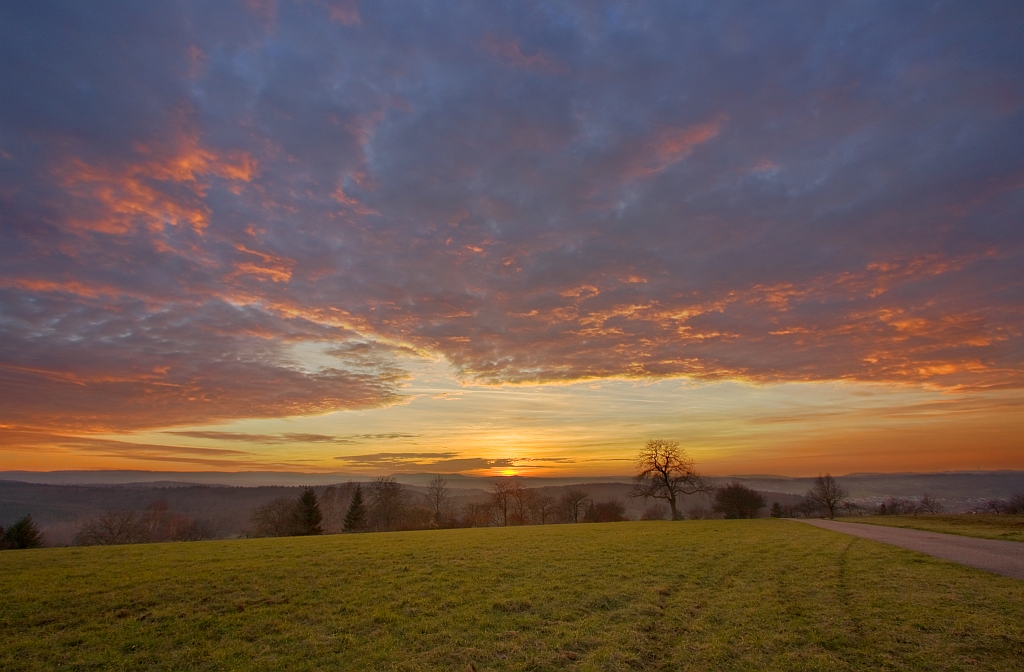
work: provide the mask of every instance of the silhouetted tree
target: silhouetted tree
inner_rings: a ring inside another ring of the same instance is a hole
[[[256,536],[271,537],[290,536],[297,533],[296,500],[284,497],[279,497],[258,508],[253,513],[252,518]]]
[[[470,502],[464,505],[462,523],[465,527],[485,527],[490,525],[492,517],[492,509],[489,503]]]
[[[322,535],[321,523],[323,518],[319,505],[318,499],[313,488],[307,486],[299,497],[294,512],[295,534],[299,536]]]
[[[170,517],[169,506],[165,500],[161,499],[151,503],[142,513],[137,520],[137,526],[139,537],[138,541],[144,542],[165,541],[167,536],[167,529]]]
[[[450,523],[453,516],[452,507],[452,499],[450,489],[447,485],[447,481],[441,475],[435,475],[428,484],[426,497],[432,517],[431,523],[432,527],[447,527]]]
[[[724,514],[727,519],[750,518],[755,518],[760,509],[765,507],[766,503],[762,495],[738,482],[734,482],[715,490],[713,508],[715,512]]]
[[[822,476],[817,477],[814,483],[805,496],[822,508],[827,510],[829,518],[834,518],[836,508],[840,506],[848,497],[847,491],[835,481],[835,479],[828,473]]]
[[[618,522],[626,520],[625,515],[625,507],[621,501],[614,498],[598,503],[595,508],[596,520],[593,522]]]
[[[638,497],[663,499],[669,504],[673,521],[681,518],[677,503],[679,496],[708,491],[707,487],[701,476],[696,472],[693,461],[679,446],[678,442],[660,439],[649,439],[637,458],[637,468],[641,471],[634,477],[634,484],[628,496],[632,498]]]
[[[924,513],[937,514],[942,513],[943,507],[939,501],[931,497],[926,491],[922,496],[918,503],[919,510]]]
[[[906,498],[890,497],[885,499],[879,507],[878,512],[879,515],[912,515],[917,513],[917,506],[914,502]]]
[[[373,479],[369,487],[369,497],[368,520],[370,526],[376,531],[392,531],[398,529],[402,524],[408,504],[408,494],[401,485],[392,477],[381,476]]]
[[[585,512],[585,505],[589,500],[589,496],[585,491],[574,488],[564,492],[560,499],[560,503],[566,518],[569,522],[578,523]]]
[[[523,525],[529,523],[529,511],[534,493],[531,489],[526,488],[518,481],[510,482],[509,493],[510,512],[508,518],[508,522],[514,525]]]
[[[591,499],[583,518],[583,522],[589,523],[593,523],[598,522],[599,517],[597,508],[596,503]]]
[[[509,522],[509,515],[511,506],[512,494],[515,486],[514,482],[506,480],[500,480],[492,483],[490,499],[492,510],[496,516],[501,526],[507,526]]]
[[[197,541],[209,539],[213,539],[215,535],[214,529],[209,521],[196,519],[190,516],[174,516],[172,524],[172,531],[169,539],[175,541]]]
[[[534,523],[538,523],[542,525],[551,522],[555,522],[557,507],[556,501],[549,495],[535,495],[530,502],[530,508],[531,518]]]
[[[78,545],[109,545],[137,543],[144,537],[138,528],[135,511],[127,510],[109,510],[83,524],[75,538],[74,543]]]
[[[34,522],[30,515],[26,515],[5,529],[0,526],[0,549],[19,549],[36,548],[42,546],[42,538],[38,527]]]
[[[366,529],[367,525],[367,513],[362,494],[361,486],[357,482],[343,524],[343,531],[347,533],[353,533],[360,532]]]
[[[803,497],[797,504],[792,507],[794,513],[801,515],[805,518],[809,518],[820,512],[821,508],[817,502],[808,497]]]
[[[783,510],[779,502],[775,501],[772,505],[770,511],[770,516],[774,518],[783,518]]]

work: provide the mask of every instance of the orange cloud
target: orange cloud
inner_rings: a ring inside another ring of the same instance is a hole
[[[135,231],[141,226],[153,232],[161,231],[168,225],[177,227],[185,225],[200,233],[208,226],[209,208],[201,201],[210,183],[202,178],[219,177],[234,183],[249,182],[256,171],[256,162],[245,152],[221,155],[200,146],[197,137],[186,135],[181,137],[169,148],[138,145],[134,148],[142,160],[124,167],[116,168],[88,164],[75,156],[68,159],[55,170],[67,192],[92,202],[91,215],[69,218],[69,226],[75,228],[117,235]],[[169,193],[163,185],[182,185],[189,194],[184,198],[180,192]]]
[[[234,271],[227,277],[233,277],[239,275],[254,275],[262,279],[269,279],[275,282],[289,282],[295,262],[276,255],[268,254],[252,250],[241,244],[236,244],[234,248],[241,252],[258,257],[262,262],[262,266],[252,262],[240,262],[235,264]]]
[[[690,155],[694,148],[716,137],[727,119],[727,115],[722,114],[710,121],[682,128],[671,126],[662,126],[653,133],[626,147],[620,155],[614,159],[618,164],[614,169],[624,183],[641,178],[659,174]],[[599,191],[594,191],[591,195],[597,195]]]

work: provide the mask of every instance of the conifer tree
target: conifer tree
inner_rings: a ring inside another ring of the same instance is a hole
[[[322,529],[320,525],[322,521],[322,515],[315,492],[312,488],[306,488],[300,496],[295,509],[295,521],[296,535],[302,536],[322,534]]]
[[[0,528],[1,535],[0,540],[0,548],[15,549],[34,548],[42,546],[41,533],[29,514],[5,529]]]
[[[367,514],[366,507],[364,503],[360,485],[356,483],[356,487],[354,492],[344,521],[343,528],[343,532],[360,532],[366,528],[367,520]]]

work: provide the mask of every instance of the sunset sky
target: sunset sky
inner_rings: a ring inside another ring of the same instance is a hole
[[[1024,468],[1024,7],[1018,2],[705,3],[240,1],[59,3],[40,0],[0,5],[0,470],[108,469],[566,475],[628,475],[645,438],[677,439],[706,474],[807,474]]]

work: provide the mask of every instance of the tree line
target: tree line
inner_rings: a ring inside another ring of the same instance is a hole
[[[614,522],[627,520],[625,503],[613,498],[598,502],[582,489],[572,488],[556,498],[513,480],[502,480],[491,483],[486,501],[471,501],[459,507],[445,478],[437,475],[428,484],[425,494],[412,492],[390,477],[382,476],[365,483],[350,483],[326,488],[318,498],[314,488],[306,488],[298,498],[278,498],[256,509],[252,516],[252,527],[246,536],[258,537],[432,529],[467,527],[534,525],[587,522]]]

